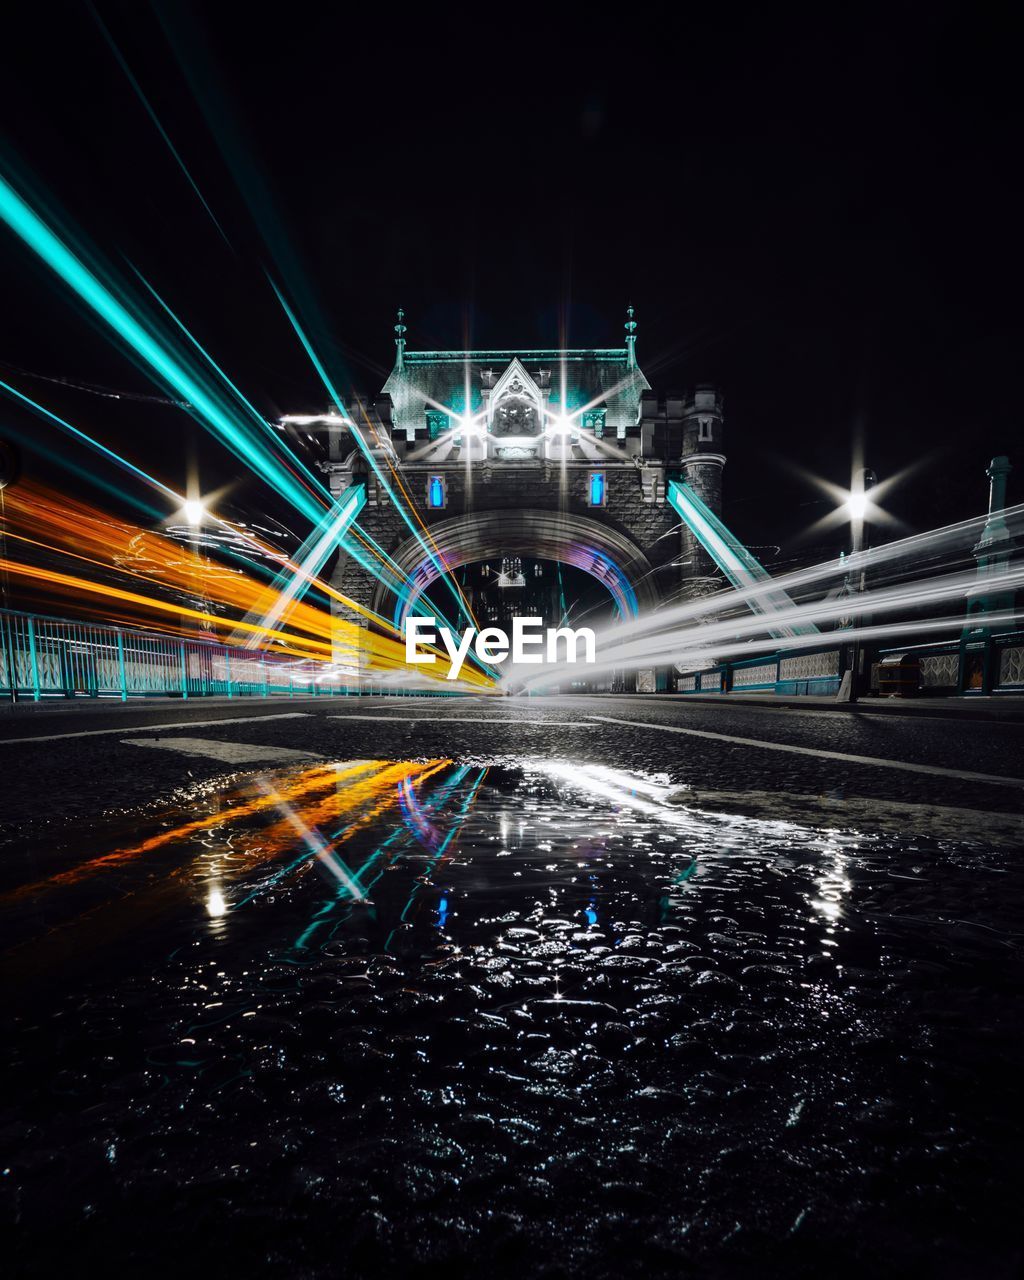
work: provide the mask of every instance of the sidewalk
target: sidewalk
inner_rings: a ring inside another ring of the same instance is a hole
[[[655,694],[659,700],[665,698],[677,702],[765,708],[779,708],[837,712],[847,714],[870,714],[908,716],[926,718],[945,718],[1024,723],[1024,695],[897,698],[867,697],[855,703],[839,702],[833,697],[797,696],[785,697],[772,694],[730,693],[724,694]]]

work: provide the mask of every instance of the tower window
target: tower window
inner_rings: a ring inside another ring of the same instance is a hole
[[[591,430],[598,438],[603,437],[605,426],[606,410],[602,409],[584,411],[580,417],[581,426],[586,430]]]
[[[699,430],[698,441],[712,441],[712,420],[705,418],[699,420]]]
[[[442,475],[430,475],[428,479],[427,492],[427,506],[432,509],[438,509],[446,507],[447,503],[446,481]]]
[[[589,476],[589,496],[588,500],[591,507],[598,507],[606,505],[607,486],[605,472],[591,472]]]
[[[449,416],[446,412],[435,410],[426,410],[425,415],[429,440],[435,440],[449,430],[450,421]]]

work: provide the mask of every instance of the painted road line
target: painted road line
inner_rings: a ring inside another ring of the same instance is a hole
[[[306,761],[318,758],[310,752],[259,745],[186,737],[163,739],[121,739],[121,745],[168,750],[194,756],[206,757],[228,764],[243,764],[261,762],[275,762]]]
[[[272,720],[282,720],[296,718],[308,718],[308,713],[291,712],[247,717],[227,717],[220,719],[163,724],[124,726],[106,729],[14,738],[0,738],[0,746],[46,742],[114,734],[159,732],[186,729],[217,727],[221,725],[249,723]]]
[[[853,764],[885,768],[934,776],[1020,788],[1024,788],[1024,779],[872,757],[843,753],[705,731],[649,722],[641,722],[591,714],[589,719],[601,722],[643,729],[661,731],[719,741],[731,744],[803,755]]]
[[[452,724],[484,724],[491,725],[502,724],[553,727],[595,728],[585,720],[571,722],[539,719],[496,719],[492,717],[445,717],[441,719],[424,716],[371,715],[365,714],[349,714],[347,715],[333,715],[328,718],[350,721],[354,720],[404,724],[419,723],[428,718],[435,719],[438,726],[446,726]]]

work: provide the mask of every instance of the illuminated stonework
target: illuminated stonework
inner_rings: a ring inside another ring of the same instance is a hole
[[[427,496],[417,513],[442,546],[450,566],[510,555],[535,556],[575,565],[603,582],[623,616],[715,589],[723,578],[665,500],[669,478],[685,479],[714,513],[721,511],[721,478],[724,461],[721,400],[713,388],[701,387],[688,396],[656,395],[635,359],[636,323],[630,312],[623,346],[591,349],[495,349],[471,351],[407,351],[404,322],[397,327],[396,363],[369,413],[382,470],[395,469],[407,493]],[[359,525],[409,580],[397,597],[351,555],[341,552],[333,580],[338,589],[383,615],[401,620],[437,575],[436,566],[398,514],[341,421],[319,429],[325,456],[320,463],[336,492],[363,481],[368,497]]]

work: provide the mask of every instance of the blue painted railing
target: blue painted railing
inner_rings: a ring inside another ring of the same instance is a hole
[[[785,650],[740,660],[716,663],[711,669],[677,676],[677,691],[683,693],[769,693],[787,696],[802,695],[832,696],[839,690],[842,667],[840,649],[835,641],[814,648],[789,652]]]
[[[0,609],[0,697],[39,701],[57,698],[132,698],[162,696],[189,698],[209,696],[345,696],[363,693],[406,695],[422,692],[366,683],[361,687],[344,683],[327,664],[237,648],[201,638],[182,639],[106,624],[63,619]]]

